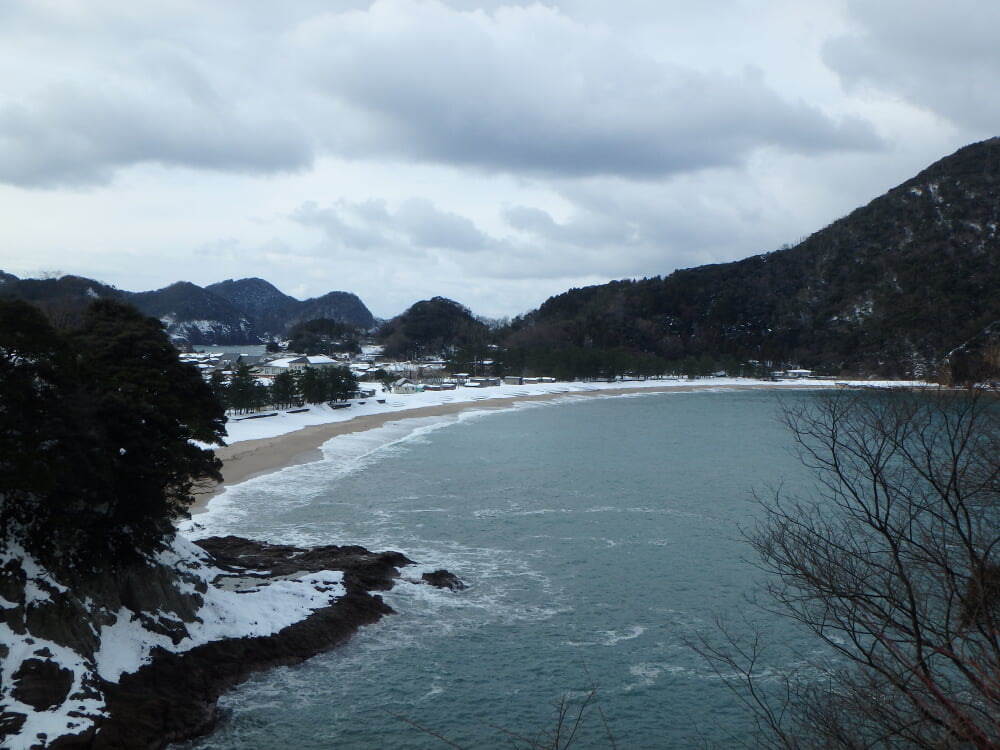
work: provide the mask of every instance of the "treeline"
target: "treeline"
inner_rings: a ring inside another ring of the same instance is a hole
[[[220,371],[213,373],[209,382],[210,387],[221,405],[227,410],[237,413],[248,413],[267,408],[287,408],[300,407],[307,403],[316,404],[350,398],[358,390],[358,378],[348,369],[340,366],[319,368],[307,367],[300,370],[283,372],[275,375],[270,384],[265,384],[254,374],[249,366],[242,364],[237,367],[230,380],[226,380]]]
[[[339,352],[356,354],[361,352],[360,341],[362,330],[356,326],[328,318],[320,318],[301,322],[293,326],[288,332],[289,350],[310,355],[324,354],[330,356]]]
[[[115,299],[93,301],[73,328],[56,328],[40,310],[21,300],[0,300],[0,544],[21,544],[41,562],[93,567],[155,549],[174,533],[173,520],[186,515],[195,482],[220,479],[220,463],[212,451],[198,445],[221,444],[225,431],[223,410],[195,367],[181,363],[160,322]]]

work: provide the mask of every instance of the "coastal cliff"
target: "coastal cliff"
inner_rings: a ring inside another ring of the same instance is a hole
[[[396,552],[374,553],[360,547],[327,546],[305,549],[229,537],[208,539],[193,543],[177,536],[169,547],[155,554],[98,574],[78,575],[70,570],[56,574],[37,565],[23,550],[7,549],[0,561],[0,658],[0,743],[11,750],[41,748],[154,748],[210,731],[217,719],[216,700],[223,693],[261,669],[297,663],[346,641],[355,630],[393,611],[374,592],[390,589],[409,559]]]

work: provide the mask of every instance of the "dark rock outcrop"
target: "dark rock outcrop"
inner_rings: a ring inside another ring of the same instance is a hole
[[[429,573],[423,573],[421,577],[424,582],[432,586],[439,588],[446,588],[455,591],[465,590],[466,584],[454,574],[444,569],[440,569]]]
[[[217,720],[216,700],[220,695],[262,669],[295,664],[343,643],[362,625],[371,624],[392,611],[380,597],[369,592],[390,589],[399,574],[397,568],[412,563],[403,554],[393,552],[373,553],[359,546],[327,546],[307,549],[262,543],[230,536],[197,541],[237,585],[240,579],[258,585],[288,577],[323,571],[342,571],[346,595],[273,635],[212,642],[180,654],[158,650],[150,664],[103,687],[110,717],[84,747],[94,750],[154,748],[209,732]]]
[[[46,710],[65,701],[73,682],[73,673],[47,658],[33,658],[24,661],[12,675],[14,686],[12,693],[16,699],[40,711]],[[50,656],[50,654],[39,654],[39,656]]]
[[[145,563],[134,571],[118,570],[108,575],[74,579],[71,586],[56,584],[30,607],[16,584],[25,582],[24,572],[12,565],[6,570],[4,591],[15,606],[5,612],[8,621],[30,638],[32,623],[45,631],[50,642],[82,656],[72,669],[58,662],[47,648],[41,646],[12,673],[11,695],[20,705],[44,712],[50,707],[82,704],[68,714],[78,733],[55,737],[38,737],[38,747],[97,750],[155,748],[210,732],[216,723],[218,697],[259,670],[296,664],[345,642],[360,626],[376,622],[393,610],[374,592],[389,590],[410,560],[396,552],[375,553],[358,546],[326,546],[304,549],[226,536],[196,541],[210,559],[164,564]],[[112,682],[93,671],[80,673],[80,665],[91,661],[101,643],[94,638],[108,609],[121,606],[148,631],[168,636],[175,645],[199,621],[200,596],[209,586],[248,593],[285,580],[305,581],[319,592],[331,591],[329,603],[273,634],[230,638],[204,643],[179,653],[156,646],[147,663]],[[25,714],[6,710],[0,714],[0,739],[16,735],[25,725]],[[57,628],[39,615],[66,616],[73,610],[78,624]],[[217,574],[213,582],[195,572],[207,563]],[[445,570],[434,573],[442,581],[461,582]],[[161,578],[177,575],[178,589],[173,591]],[[99,599],[107,606],[87,609],[81,602]],[[89,705],[103,705],[102,712],[83,711]],[[32,611],[31,617],[11,617],[24,609]],[[145,577],[150,585],[144,587],[138,577]],[[175,624],[177,633],[166,632]]]

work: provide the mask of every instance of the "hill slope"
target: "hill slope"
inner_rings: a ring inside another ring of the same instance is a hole
[[[193,345],[216,344],[238,344],[256,340],[253,324],[244,313],[226,300],[189,282],[178,282],[159,290],[134,294],[129,297],[129,301],[146,314],[158,318],[163,321],[171,337],[176,340],[183,340]]]
[[[384,347],[386,356],[411,358],[469,347],[479,344],[485,345],[486,326],[475,318],[471,311],[454,301],[441,297],[434,297],[414,304],[403,313],[384,324],[377,334]]]
[[[792,363],[832,373],[863,372],[906,377],[926,374],[950,351],[1000,318],[1000,139],[991,139],[962,149],[791,248],[728,263],[677,271],[669,276],[571,290],[548,300],[537,310],[514,322],[507,338],[508,359],[532,369],[544,369],[559,359],[576,361],[596,375],[668,362],[693,370],[758,361],[773,367]]]

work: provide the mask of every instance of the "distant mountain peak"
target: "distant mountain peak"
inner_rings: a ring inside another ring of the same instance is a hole
[[[372,314],[356,295],[345,292],[331,292],[319,298],[302,302],[284,293],[262,278],[231,279],[203,288],[189,281],[178,281],[157,290],[135,293],[123,292],[93,280],[69,275],[56,279],[21,279],[0,271],[0,286],[3,296],[19,297],[38,305],[63,322],[72,324],[92,298],[109,296],[128,300],[144,313],[160,319],[173,339],[195,345],[218,344],[259,344],[266,336],[281,336],[295,323],[317,318],[329,318],[358,327],[369,328],[375,324]]]
[[[220,282],[206,287],[207,290],[225,299],[243,311],[253,322],[260,334],[283,336],[292,325],[312,319],[326,318],[368,329],[374,325],[374,319],[371,313],[355,294],[335,290],[320,297],[301,301],[283,293],[266,280],[254,277]]]

